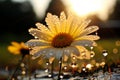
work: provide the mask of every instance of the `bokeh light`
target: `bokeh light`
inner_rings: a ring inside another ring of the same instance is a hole
[[[77,1],[73,0],[66,0],[65,2],[68,9],[73,11],[74,12],[78,15],[81,16],[85,16],[96,15],[102,20],[106,20],[109,16],[109,14],[113,12],[116,1],[117,0],[75,0]]]

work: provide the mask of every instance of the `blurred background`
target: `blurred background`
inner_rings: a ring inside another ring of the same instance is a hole
[[[102,55],[102,50],[104,50],[104,49],[108,51],[108,61],[113,61],[120,62],[120,0],[0,0],[0,29],[1,27],[0,36],[0,67],[6,68],[3,66],[6,66],[16,64],[19,56],[13,55],[7,50],[7,46],[9,46],[10,45],[12,41],[21,42],[25,42],[32,38],[34,38],[29,34],[28,30],[29,28],[34,27],[36,22],[40,22],[44,24],[46,24],[45,21],[46,13],[49,12],[51,13],[59,16],[60,12],[64,10],[66,14],[69,11],[73,12],[75,15],[80,16],[87,16],[91,19],[92,19],[91,25],[96,25],[100,27],[99,31],[97,32],[101,39],[97,41],[98,45],[95,49],[95,51],[96,59],[100,59]]]

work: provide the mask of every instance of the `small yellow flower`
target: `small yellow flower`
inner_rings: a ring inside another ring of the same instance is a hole
[[[11,42],[11,44],[12,45],[8,46],[8,51],[13,54],[17,55],[20,54],[24,55],[29,54],[29,49],[22,41],[21,43],[15,42]]]
[[[33,58],[36,58],[42,55],[43,55],[49,58],[52,57],[54,57],[60,59],[63,55],[63,54],[68,56],[72,54],[70,53],[77,55],[82,55],[80,53],[87,50],[85,47],[88,46],[95,46],[96,44],[97,43],[93,40],[98,40],[99,38],[99,36],[91,34],[91,33],[95,32],[100,28],[97,26],[88,26],[91,21],[92,20],[90,20],[83,18],[76,17],[70,14],[66,17],[65,13],[61,11],[60,18],[57,16],[50,13],[48,13],[46,19],[47,26],[44,25],[40,23],[36,23],[37,28],[30,28],[29,30],[30,34],[34,36],[35,38],[36,39],[32,39],[26,42],[26,46],[27,45],[32,49],[29,53],[33,55]]]

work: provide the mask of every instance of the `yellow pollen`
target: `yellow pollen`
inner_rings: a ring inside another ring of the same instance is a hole
[[[73,40],[72,36],[66,33],[61,33],[57,34],[53,39],[52,42],[52,46],[56,48],[61,48],[65,47],[70,46],[70,45],[73,41]]]

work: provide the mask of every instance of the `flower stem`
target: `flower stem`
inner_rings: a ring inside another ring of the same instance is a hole
[[[60,80],[60,78],[62,67],[62,57],[61,57],[59,62],[60,66],[58,77],[58,80]]]
[[[51,70],[52,80],[54,76],[53,70],[54,68],[54,60],[51,65]]]
[[[9,80],[12,80],[20,66],[21,63],[23,62],[25,55],[22,55],[22,57],[18,64],[17,65],[15,70]]]

